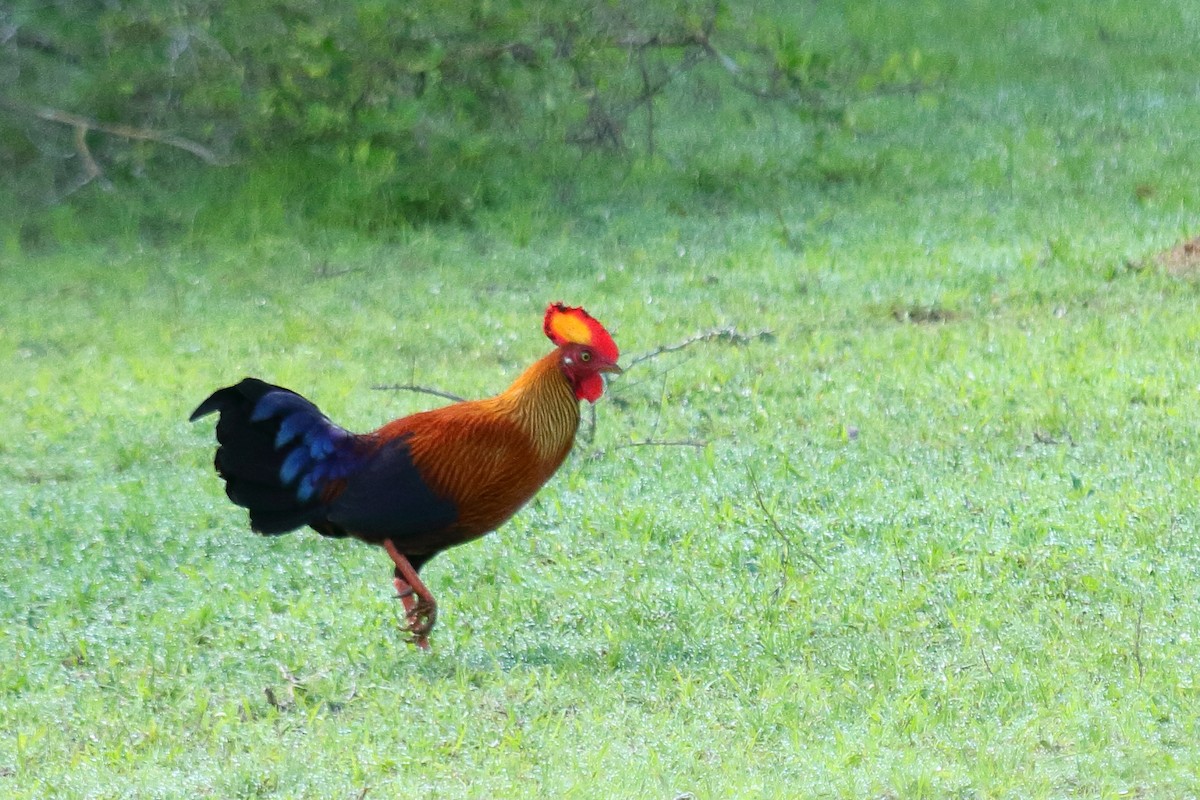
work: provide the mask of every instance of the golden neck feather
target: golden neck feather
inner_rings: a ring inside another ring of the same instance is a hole
[[[554,351],[533,364],[505,391],[493,399],[498,412],[509,414],[528,435],[543,459],[563,458],[572,445],[580,421],[579,402],[560,367],[558,351]]]

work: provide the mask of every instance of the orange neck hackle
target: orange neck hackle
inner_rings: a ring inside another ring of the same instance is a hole
[[[561,369],[559,352],[555,351],[545,356],[530,367],[504,392],[492,399],[497,411],[508,415],[530,439],[542,458],[551,459],[564,456],[573,443],[580,419],[578,403],[571,385]]]

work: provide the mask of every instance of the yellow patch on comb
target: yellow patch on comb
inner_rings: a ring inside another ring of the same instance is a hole
[[[590,344],[592,339],[592,332],[588,324],[578,316],[570,313],[556,313],[550,321],[549,332],[552,338],[577,344]]]

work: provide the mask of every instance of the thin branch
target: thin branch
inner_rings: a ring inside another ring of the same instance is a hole
[[[49,38],[26,28],[12,25],[6,26],[5,35],[0,38],[0,44],[6,44],[14,38],[17,47],[30,49],[52,57],[58,58],[72,65],[78,65],[82,59],[76,54],[65,51],[61,46]]]
[[[985,646],[981,644],[979,648],[982,662],[989,675],[994,677],[995,674],[987,655]]]
[[[113,188],[92,155],[86,141],[87,128],[83,126],[76,126],[74,133],[74,142],[77,153],[83,166],[82,172],[51,202],[56,203],[80,190],[95,180],[99,180],[101,186],[105,191],[109,191]]]
[[[644,440],[620,444],[588,454],[588,459],[593,460],[599,459],[610,453],[618,450],[639,447],[689,447],[699,449],[703,449],[708,446],[708,442],[700,440]]]
[[[747,467],[747,472],[757,505],[763,513],[776,535],[783,543],[783,551],[781,557],[781,575],[780,582],[773,593],[773,598],[777,600],[781,593],[786,579],[787,568],[789,564],[792,541],[790,536],[786,533],[766,503],[755,475],[752,468]],[[807,558],[822,573],[828,574],[827,570],[815,556],[806,550],[800,550],[801,554]]]
[[[757,340],[770,340],[775,336],[771,330],[763,330],[750,334],[739,333],[734,327],[727,327],[703,332],[675,344],[665,345],[647,353],[637,356],[630,360],[625,368],[627,370],[638,364],[665,354],[679,351],[698,343],[717,340],[726,341],[739,345],[745,345]]]
[[[660,392],[658,401],[656,405],[654,418],[650,433],[647,438],[653,439],[658,432],[663,416],[663,410],[668,407],[668,374],[669,370],[663,370],[660,375]]]
[[[615,450],[636,447],[652,446],[661,447],[675,446],[684,447],[690,447],[702,449],[708,446],[708,442],[701,440],[644,440],[616,445],[608,449]]]
[[[77,125],[75,128],[75,145],[84,166],[86,177],[88,181],[102,176],[102,171],[92,155],[86,141],[87,127],[83,125]]]
[[[595,404],[589,403],[587,407],[588,416],[586,425],[581,426],[579,437],[583,442],[590,445],[593,441],[597,423]]]
[[[707,38],[697,34],[678,35],[674,36],[660,33],[647,34],[643,33],[630,33],[606,42],[601,41],[600,44],[623,49],[638,49],[659,48],[664,49],[698,47],[707,47]]]
[[[763,330],[749,334],[743,334],[733,327],[727,327],[702,332],[680,342],[661,346],[654,350],[631,359],[624,368],[626,372],[636,365],[665,354],[677,352],[698,343],[713,341],[725,341],[738,345],[744,345],[757,340],[771,340],[775,336],[771,330]],[[595,424],[595,405],[589,407],[591,424],[585,428],[581,438],[586,442],[590,442],[594,434]],[[589,458],[595,460],[622,447],[614,447],[598,451]],[[690,446],[704,447],[707,443],[697,443]],[[657,430],[659,420],[655,420],[654,429]],[[658,440],[648,439],[647,444],[653,443]],[[677,446],[675,442],[668,446]],[[660,400],[659,408],[663,405]]]
[[[643,60],[642,74],[643,80],[643,90],[641,94],[616,108],[613,116],[625,118],[641,105],[645,104],[652,107],[653,101],[670,84],[677,78],[691,70],[704,60],[704,53],[700,51],[690,51],[677,66],[668,70],[666,74],[656,82],[651,81]]]
[[[457,403],[466,399],[458,395],[430,387],[413,384],[393,384],[391,385],[375,385],[370,388],[375,390],[388,391],[407,391],[426,394],[446,399]]]
[[[69,196],[90,183],[94,180],[98,180],[105,191],[111,191],[113,187],[92,155],[86,140],[88,128],[81,125],[75,127],[74,143],[83,165],[83,172],[76,180],[72,186],[63,193],[62,197]]]
[[[97,120],[44,106],[27,106],[5,97],[0,97],[0,104],[13,110],[31,115],[41,120],[69,126],[86,131],[93,130],[128,139],[154,142],[187,151],[206,163],[215,166],[227,166],[230,162],[216,154],[206,147],[189,139],[166,132],[143,128],[117,123],[105,123]]]
[[[1039,444],[1048,445],[1057,445],[1062,443],[1062,440],[1056,438],[1050,434],[1040,431],[1034,431],[1033,436],[1035,442]],[[1068,432],[1065,436],[1066,442],[1072,447],[1076,446],[1073,436]]]
[[[772,594],[772,600],[778,600],[786,582],[787,572],[790,561],[791,540],[778,523],[773,514],[765,502],[756,478],[752,469],[748,467],[747,471],[757,504],[765,516],[769,524],[783,544],[780,560],[780,580]]]
[[[614,47],[627,51],[631,60],[636,55],[642,81],[642,89],[639,95],[624,102],[606,102],[596,84],[577,62],[573,65],[578,85],[586,90],[588,116],[567,138],[571,143],[620,150],[624,148],[624,131],[626,122],[632,113],[644,105],[647,110],[647,149],[651,156],[655,150],[654,132],[655,128],[654,101],[669,85],[704,61],[712,57],[715,52],[707,42],[707,33],[674,36],[660,33],[631,33],[616,39],[596,44],[600,47]],[[658,80],[652,80],[645,54],[652,49],[678,49],[683,49],[684,53],[679,63],[665,72]],[[711,29],[711,19],[706,25],[706,30]]]
[[[338,269],[332,269],[328,260],[322,260],[313,270],[313,275],[314,279],[331,279],[361,271],[361,268],[353,267]]]

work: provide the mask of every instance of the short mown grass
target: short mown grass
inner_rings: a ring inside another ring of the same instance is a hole
[[[662,134],[709,147],[704,177],[650,160],[611,187],[579,186],[570,200],[483,211],[474,227],[428,227],[381,240],[314,232],[200,239],[143,249],[126,240],[8,258],[0,267],[0,529],[0,795],[13,798],[750,797],[938,798],[1189,797],[1200,790],[1200,281],[1158,271],[1149,256],[1200,231],[1195,52],[1200,19],[1188,3],[1108,4],[846,4],[815,20],[901,57],[894,69],[938,64],[939,80],[905,94],[865,92],[819,146],[783,116],[720,142],[702,125]],[[362,430],[438,401],[373,385],[415,382],[474,397],[497,391],[548,347],[538,328],[546,301],[586,304],[631,357],[721,326],[772,333],[743,345],[717,340],[645,360],[614,382],[596,410],[596,430],[537,499],[497,534],[439,557],[424,572],[442,607],[430,655],[404,644],[382,552],[305,533],[270,540],[252,535],[211,471],[212,423],[187,424],[187,413],[213,388],[250,373],[299,389],[345,426]],[[704,442],[704,447],[622,446],[647,440]],[[792,157],[801,165],[784,181],[766,174]]]

